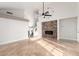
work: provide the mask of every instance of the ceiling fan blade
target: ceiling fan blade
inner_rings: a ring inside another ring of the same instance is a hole
[[[48,10],[47,12],[46,10],[45,15],[49,14]]]
[[[53,16],[51,15],[44,15],[47,16]]]

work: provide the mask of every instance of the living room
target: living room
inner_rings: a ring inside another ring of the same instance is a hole
[[[77,2],[0,2],[0,55],[5,56],[3,55],[10,56],[31,56],[29,55],[34,56],[32,55],[39,56],[75,56],[73,55],[78,56],[79,54],[78,48],[79,46],[79,10],[79,3]],[[67,47],[69,48],[66,48]]]

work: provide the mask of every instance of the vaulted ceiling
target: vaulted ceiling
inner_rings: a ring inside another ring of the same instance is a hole
[[[0,2],[0,8],[4,8],[17,9],[27,9],[28,7],[31,8],[35,8],[41,5],[43,3],[39,2]]]
[[[43,4],[42,6],[42,2],[0,2],[0,15],[1,13],[6,14],[6,13],[4,12],[9,11],[14,13],[13,17],[14,16],[25,18],[28,19],[26,18],[31,19],[33,18],[31,18],[33,14],[32,13],[33,11],[37,9],[42,10]],[[73,10],[75,6],[73,6],[77,3],[71,2],[73,3],[68,3],[62,2],[64,3],[60,2],[61,3],[57,2],[59,3],[55,2],[46,2],[45,4],[46,8],[47,6],[55,8],[55,10],[57,14],[61,13],[59,10],[65,10],[69,11],[69,9],[67,9],[68,8],[70,8],[70,4],[73,9],[71,10]],[[66,7],[67,8],[65,9],[64,7]],[[57,8],[57,12],[56,10]],[[64,12],[65,11],[63,11],[63,12]],[[68,7],[68,6],[69,6],[69,7]]]

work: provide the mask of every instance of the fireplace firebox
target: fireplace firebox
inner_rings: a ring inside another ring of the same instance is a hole
[[[45,34],[49,35],[53,35],[53,31],[45,31]]]

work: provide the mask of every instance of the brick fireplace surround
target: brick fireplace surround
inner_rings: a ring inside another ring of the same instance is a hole
[[[42,22],[42,37],[44,38],[48,38],[57,39],[57,20],[52,21]]]

